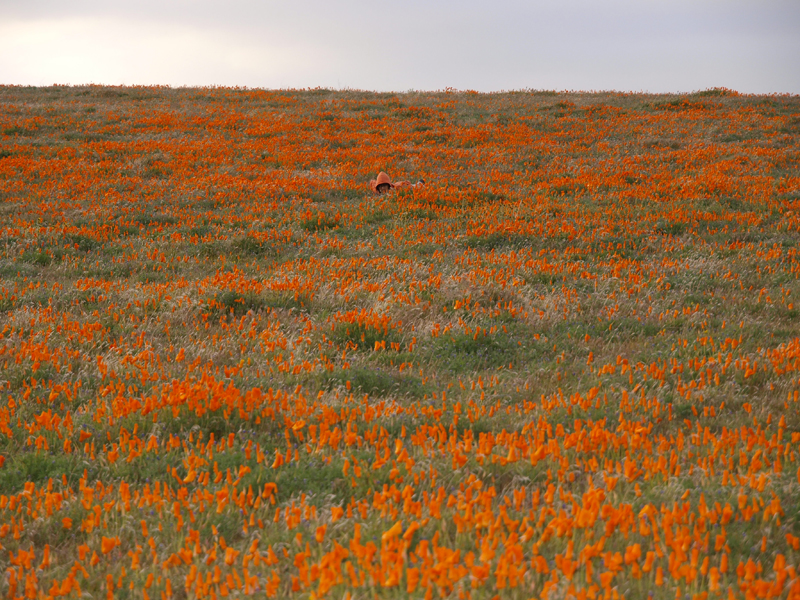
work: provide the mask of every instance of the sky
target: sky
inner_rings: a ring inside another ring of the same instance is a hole
[[[0,0],[0,84],[31,85],[72,84],[203,86],[235,86],[276,89],[317,87],[390,91],[459,89],[485,92],[523,89],[679,93],[724,86],[745,93],[800,93],[800,0],[278,0]]]

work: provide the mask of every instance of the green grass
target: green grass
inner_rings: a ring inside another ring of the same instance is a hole
[[[795,98],[738,96],[719,88],[684,95],[580,94],[533,91],[483,95],[464,92],[377,94],[356,91],[18,87],[6,89],[0,203],[0,421],[12,434],[0,433],[0,496],[19,496],[14,509],[0,508],[5,551],[35,550],[34,574],[45,590],[67,578],[83,543],[90,547],[81,584],[85,597],[107,595],[106,576],[123,581],[114,598],[140,598],[148,575],[154,575],[149,597],[160,598],[170,577],[173,600],[194,597],[185,585],[192,570],[228,581],[223,543],[241,553],[233,563],[238,577],[252,542],[277,554],[277,565],[247,565],[259,583],[252,595],[265,598],[264,577],[274,568],[282,581],[276,597],[289,597],[296,576],[304,599],[318,593],[319,579],[304,587],[297,563],[319,564],[336,542],[350,553],[346,560],[366,574],[352,544],[356,523],[380,562],[383,534],[395,524],[421,523],[404,554],[407,568],[427,542],[491,564],[487,582],[473,590],[470,574],[454,589],[432,589],[432,597],[540,597],[546,576],[529,571],[518,588],[497,588],[497,563],[518,540],[527,566],[537,550],[555,570],[555,556],[603,540],[602,554],[593,560],[596,582],[613,555],[637,543],[654,552],[654,538],[639,533],[640,511],[651,504],[661,532],[667,512],[689,510],[671,528],[696,540],[684,549],[720,565],[713,544],[722,527],[714,504],[735,508],[726,530],[731,564],[722,589],[739,584],[736,567],[752,558],[770,583],[777,553],[797,566],[785,534],[800,535],[796,445],[800,416],[797,406],[798,274],[797,190]],[[635,580],[627,564],[613,582],[620,596],[661,600],[706,592],[708,576],[654,586],[652,573]],[[426,597],[367,580],[363,589],[338,583],[326,598]],[[425,177],[425,187],[374,197],[366,184],[380,168],[399,178]],[[590,490],[603,491],[596,525],[556,533],[583,505]],[[621,472],[625,461],[672,460],[673,451],[682,471],[644,473],[629,481]],[[63,476],[72,492],[48,515],[47,485],[61,493]],[[80,186],[66,188],[52,161],[64,151],[71,157],[63,167]],[[381,315],[392,327],[345,322],[341,315]],[[758,451],[764,490],[751,486],[748,471]],[[740,493],[761,507],[748,521],[737,508]],[[494,559],[480,560],[482,541],[497,541]],[[763,509],[777,497],[784,514],[764,519]],[[123,481],[135,496],[130,511],[120,504]],[[461,532],[467,499],[483,494]],[[122,546],[103,554],[102,539],[119,536]],[[722,486],[725,469],[749,480]],[[562,575],[551,598],[569,597]],[[52,548],[52,566],[40,567],[45,544]],[[302,511],[296,524],[285,521],[293,506]],[[273,483],[275,496],[250,501]],[[130,567],[137,545],[143,549],[139,568]],[[442,492],[438,518],[429,500]],[[334,524],[331,510],[352,509]],[[671,550],[661,536],[665,571]],[[572,582],[587,581],[581,565]],[[552,504],[542,499],[553,484]]]
[[[507,334],[499,333],[487,335],[483,333],[476,336],[462,332],[442,334],[432,345],[431,359],[445,369],[455,373],[475,372],[507,366],[514,361],[516,354],[516,345]]]
[[[420,378],[412,375],[404,375],[391,370],[385,370],[376,366],[361,366],[326,374],[322,379],[322,385],[329,389],[339,387],[347,388],[348,382],[351,389],[373,397],[420,398],[432,391],[429,386],[423,385]]]

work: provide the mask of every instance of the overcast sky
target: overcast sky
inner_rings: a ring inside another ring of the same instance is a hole
[[[722,86],[748,93],[800,93],[800,0],[409,0],[225,0],[0,0],[0,84],[123,84],[214,85],[277,88],[327,87],[402,91],[452,89],[487,91],[530,89],[684,92]]]

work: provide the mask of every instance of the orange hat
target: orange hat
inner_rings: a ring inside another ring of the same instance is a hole
[[[370,184],[373,191],[376,191],[378,185],[384,184],[388,184],[392,188],[396,187],[391,182],[390,177],[384,172],[380,172],[375,180],[371,180]]]

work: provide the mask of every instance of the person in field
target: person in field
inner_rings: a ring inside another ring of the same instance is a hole
[[[381,194],[389,191],[393,189],[410,188],[416,188],[424,185],[424,180],[420,180],[414,184],[408,181],[399,181],[393,183],[388,175],[384,172],[380,172],[376,179],[370,181],[370,186],[375,194]]]

